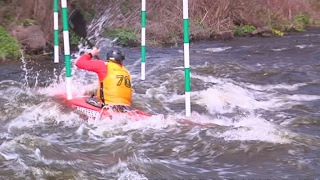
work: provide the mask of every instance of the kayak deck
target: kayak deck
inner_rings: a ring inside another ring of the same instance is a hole
[[[80,97],[75,97],[70,100],[67,100],[68,105],[74,107],[79,111],[85,115],[90,118],[98,118],[102,119],[107,117],[108,118],[112,119],[113,116],[119,115],[123,115],[128,116],[128,117],[137,121],[142,120],[146,118],[151,116],[151,115],[140,110],[131,107],[127,108],[125,108],[129,110],[121,111],[122,112],[116,111],[111,107],[113,106],[106,106],[102,108],[97,107],[90,104],[86,102],[86,99],[91,97],[87,96],[84,96]]]

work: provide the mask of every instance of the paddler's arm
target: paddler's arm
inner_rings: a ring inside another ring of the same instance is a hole
[[[90,71],[97,72],[101,69],[103,69],[100,67],[105,67],[105,62],[101,60],[91,60],[92,56],[92,54],[90,53],[88,54],[84,54],[77,60],[76,65],[78,68]]]
[[[93,48],[90,54],[84,54],[77,60],[76,65],[78,68],[90,71],[97,73],[99,80],[102,81],[107,75],[107,68],[104,60],[92,60],[91,58],[94,56],[98,55],[99,51],[97,48]]]

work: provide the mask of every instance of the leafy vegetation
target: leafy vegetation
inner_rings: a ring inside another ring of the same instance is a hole
[[[257,27],[255,27],[251,25],[246,25],[242,26],[237,26],[235,30],[235,35],[238,36],[242,36],[252,32],[257,29],[255,28]]]
[[[297,32],[305,31],[305,29],[310,23],[310,16],[307,14],[298,14],[294,16],[292,21],[286,20],[277,20],[279,21],[274,20],[270,25],[270,29],[272,30],[273,34],[278,35],[283,35],[283,31],[299,31]],[[280,32],[278,32],[274,29],[276,29]]]
[[[36,23],[37,22],[33,19],[24,19],[20,21],[20,25],[25,26],[35,25]]]
[[[138,36],[135,32],[134,30],[122,28],[119,28],[115,29],[112,30],[110,29],[105,29],[104,34],[106,36],[112,39],[117,38],[118,38],[117,42],[116,43],[123,46],[127,46],[134,45],[138,43]]]
[[[10,36],[4,27],[0,26],[0,59],[12,59],[19,58],[21,57],[20,46],[16,39]]]
[[[77,48],[77,45],[78,47],[80,40],[81,42],[81,37],[77,35],[74,31],[70,30],[72,31],[69,31],[69,45],[70,45],[72,49]]]
[[[294,22],[293,22],[295,25],[297,31],[304,31],[306,26],[310,24],[310,16],[307,14],[298,14],[294,16]]]
[[[271,31],[274,35],[283,36],[284,34],[282,31],[271,28]]]

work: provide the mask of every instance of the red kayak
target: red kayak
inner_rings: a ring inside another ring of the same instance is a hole
[[[108,118],[108,119],[112,119],[115,117],[119,116],[123,117],[124,116],[136,121],[143,120],[151,116],[151,115],[140,110],[133,108],[129,106],[109,106],[99,107],[92,105],[92,103],[88,103],[88,99],[92,101],[94,99],[89,96],[83,96],[79,97],[74,97],[70,100],[66,100],[66,101],[70,106],[74,107],[83,114],[89,118],[87,119],[98,119],[102,120]],[[64,99],[66,99],[66,96],[63,96]]]

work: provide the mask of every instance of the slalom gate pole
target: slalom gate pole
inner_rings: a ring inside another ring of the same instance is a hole
[[[142,0],[141,15],[141,28],[142,26],[141,33],[141,80],[145,80],[145,69],[146,51],[146,45],[145,47],[146,39],[146,0]]]
[[[58,0],[53,0],[53,7],[54,15],[53,13],[54,23],[54,63],[59,63],[59,38],[58,21],[58,13],[59,7],[58,7],[59,5]]]
[[[189,44],[189,22],[188,15],[188,0],[183,0],[183,23],[184,41],[184,59],[185,77],[185,103],[186,117],[190,117],[191,115],[191,96],[190,92],[191,88],[190,81],[190,63]]]
[[[70,100],[72,99],[71,79],[71,69],[70,54],[69,35],[68,13],[67,4],[67,0],[61,0],[62,13],[63,27],[64,46],[65,63],[66,71],[66,83],[67,99]]]

